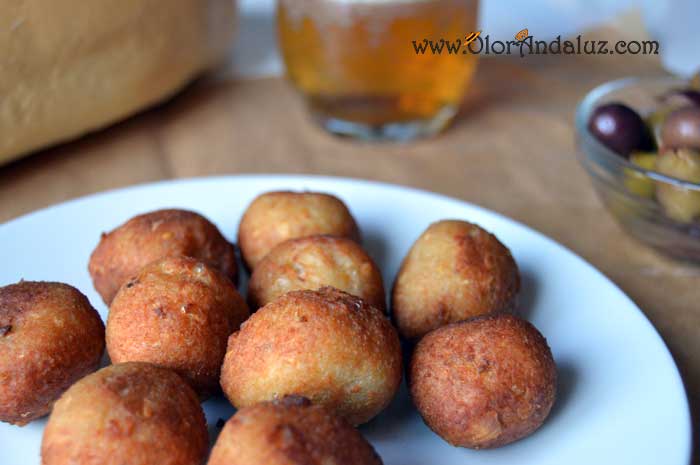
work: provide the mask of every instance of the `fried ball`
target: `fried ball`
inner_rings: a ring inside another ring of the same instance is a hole
[[[80,380],[67,390],[57,402],[44,431],[41,451],[42,465],[200,465],[206,457],[208,446],[208,435],[204,414],[195,393],[182,378],[170,370],[145,363],[131,362],[106,367]]]
[[[235,283],[237,282],[237,269],[234,247],[222,235],[216,226],[202,216],[190,211],[169,209],[156,211],[136,216],[109,233],[103,234],[99,244],[92,253],[88,267],[96,290],[101,296],[106,304],[110,305],[119,288],[142,268],[151,262],[167,256],[192,256],[218,269]]]
[[[226,423],[212,451],[208,465],[249,465],[253,464],[280,465],[334,464],[341,465],[381,465],[382,461],[371,446],[360,433],[342,418],[335,415],[320,405],[313,405],[307,398],[292,396],[279,401],[265,402],[241,409]]]
[[[222,369],[221,382],[224,392],[233,405],[238,408],[249,406],[257,402],[276,399],[288,395],[299,395],[326,406],[348,419],[353,424],[362,424],[375,416],[393,399],[401,380],[401,351],[397,333],[383,313],[356,297],[332,288],[323,288],[317,291],[291,291],[256,312],[240,329],[229,338],[228,348]]]
[[[359,297],[380,310],[385,311],[385,297],[381,272],[360,245],[350,239],[330,236],[311,236],[303,238],[288,240],[278,245],[258,263],[249,281],[248,298],[252,308],[259,308],[292,290],[317,289],[326,286],[331,286]]]
[[[242,255],[251,271],[265,255],[277,245],[289,239],[323,234],[349,238],[358,242],[360,237],[358,226],[345,204],[336,197],[325,193],[280,191],[262,194],[253,201],[245,212],[239,226],[238,239]]]
[[[227,339],[250,314],[245,302],[229,280],[215,269],[190,257],[167,257],[146,266],[134,279],[129,281],[122,287],[111,305],[107,321],[106,338],[108,352],[113,362],[142,361],[173,369],[189,382],[203,399],[219,391],[220,368],[226,351]]]
[[[463,221],[445,220],[433,224],[418,238],[405,258],[394,283],[392,295],[392,313],[401,335],[408,339],[418,339],[431,330],[446,324],[485,314],[513,309],[520,284],[518,268],[509,250],[493,235],[476,225]]]
[[[529,435],[540,426],[548,415],[556,397],[556,366],[546,340],[533,325],[513,315],[500,314],[480,317],[442,327],[429,333],[417,344],[410,363],[409,372],[410,391],[415,405],[428,426],[450,444],[474,449],[499,447]]]
[[[0,420],[18,425],[23,425],[49,413],[55,400],[73,383],[98,367],[105,348],[104,326],[99,315],[83,294],[71,286],[60,283],[23,281],[17,284],[0,287]]]

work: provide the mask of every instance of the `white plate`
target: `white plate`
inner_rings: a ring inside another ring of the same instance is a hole
[[[264,191],[281,189],[330,191],[345,200],[360,224],[367,248],[380,265],[389,287],[405,252],[430,222],[445,218],[459,218],[475,222],[494,232],[512,250],[521,270],[523,282],[521,301],[525,314],[546,336],[558,365],[560,377],[559,398],[545,424],[530,437],[497,450],[475,451],[451,447],[428,429],[411,406],[404,389],[384,414],[362,428],[387,465],[519,464],[558,465],[586,464],[687,465],[690,456],[691,430],[687,400],[679,373],[662,339],[634,303],[597,270],[555,242],[507,218],[466,203],[429,193],[395,186],[356,180],[301,176],[241,176],[165,182],[94,195],[37,212],[0,226],[0,286],[23,279],[64,281],[81,289],[105,318],[107,310],[92,287],[86,267],[91,252],[102,232],[113,228],[135,214],[163,207],[182,207],[196,210],[212,219],[229,239],[234,239],[240,216],[253,197]],[[44,419],[22,428],[0,424],[0,461],[5,465],[37,465]],[[228,418],[233,410],[222,397],[204,403],[212,435],[218,418]]]

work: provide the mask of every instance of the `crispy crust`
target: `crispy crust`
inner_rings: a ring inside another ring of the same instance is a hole
[[[200,465],[206,456],[208,445],[208,436],[204,415],[195,392],[173,371],[144,363],[132,362],[109,366],[77,382],[58,400],[44,432],[41,451],[43,465],[65,465],[70,464],[93,465]]]
[[[335,411],[355,425],[368,421],[381,411],[395,395],[401,380],[401,351],[397,333],[382,312],[351,295],[331,288],[324,288],[317,291],[296,291],[288,293],[257,311],[240,329],[229,338],[228,349],[222,369],[221,383],[225,393],[234,406],[239,408],[293,394],[304,396]]]
[[[348,238],[360,242],[360,235],[358,226],[345,204],[335,196],[323,193],[279,191],[266,193],[259,196],[252,202],[244,214],[239,227],[238,240],[242,255],[248,267],[253,270],[258,262],[273,248],[286,240],[314,235],[330,235]]]
[[[88,268],[96,289],[106,304],[110,304],[122,284],[134,276],[147,264],[167,256],[192,256],[218,269],[235,283],[237,283],[237,269],[234,247],[221,234],[217,227],[204,217],[194,212],[183,210],[169,209],[156,211],[136,216],[114,230],[102,235],[100,242],[91,256]]]
[[[252,308],[256,309],[263,306],[290,291],[308,289],[312,291],[328,285],[361,298],[371,305],[383,311],[386,307],[383,283],[381,272],[366,252],[355,241],[345,238],[329,236],[312,236],[285,241],[278,245],[260,261],[253,272],[249,282],[248,301]]]
[[[124,284],[112,303],[107,322],[106,338],[108,352],[113,362],[142,361],[171,368],[187,379],[203,399],[219,390],[219,377],[228,338],[250,314],[243,299],[229,280],[215,269],[190,257],[168,257],[146,266],[136,278]]]
[[[405,258],[397,275],[392,292],[392,314],[402,336],[408,339],[418,339],[431,330],[446,324],[464,320],[479,315],[512,310],[520,287],[520,279],[517,266],[509,250],[493,235],[476,225],[467,222],[454,220],[444,220],[433,224],[420,236]]]
[[[104,326],[98,313],[90,304],[87,298],[75,288],[61,283],[24,281],[0,288],[0,420],[19,425],[23,425],[50,412],[55,400],[73,383],[97,368],[104,351]]]
[[[207,465],[249,465],[253,464],[280,465],[340,464],[345,465],[381,465],[381,460],[372,447],[347,421],[318,405],[312,405],[306,398],[284,398],[278,402],[263,402],[240,410],[229,420],[220,434]]]
[[[530,323],[511,315],[500,314],[482,317],[442,327],[427,334],[417,345],[409,367],[410,390],[414,403],[429,427],[451,444],[475,449],[499,447],[529,435],[541,425],[548,415],[556,397],[556,367],[550,350],[544,337]]]

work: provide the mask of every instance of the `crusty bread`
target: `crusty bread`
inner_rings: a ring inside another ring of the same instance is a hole
[[[70,139],[107,125],[132,114],[171,95],[220,58],[229,48],[233,34],[235,9],[234,0],[0,0],[0,145],[0,163],[45,146]]]

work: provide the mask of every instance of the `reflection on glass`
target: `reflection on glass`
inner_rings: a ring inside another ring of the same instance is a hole
[[[477,0],[278,0],[278,37],[289,77],[307,100],[313,116],[330,131],[365,138],[410,139],[417,136],[430,135],[442,129],[454,115],[477,65],[477,55],[465,52],[465,46],[457,53],[434,53],[428,48],[425,53],[418,53],[413,43],[424,44],[424,38],[434,41],[463,39],[476,28]]]

